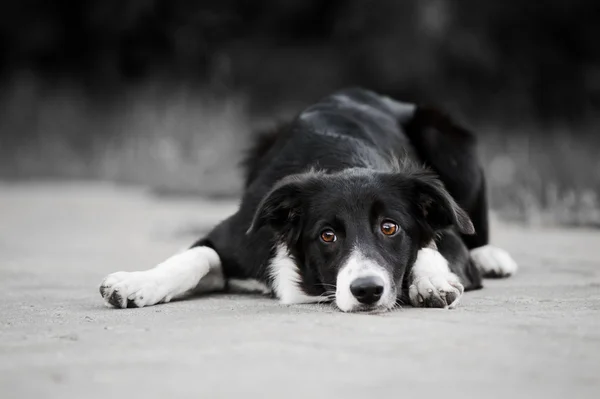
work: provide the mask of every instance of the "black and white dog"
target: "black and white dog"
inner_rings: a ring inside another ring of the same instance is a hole
[[[385,311],[404,303],[419,307],[450,308],[456,306],[464,291],[481,288],[481,276],[501,277],[513,274],[518,267],[508,253],[488,244],[488,216],[484,175],[476,155],[475,137],[435,110],[399,102],[363,89],[348,89],[336,93],[307,108],[288,124],[260,137],[246,160],[245,191],[238,211],[185,251],[172,257],[150,270],[137,272],[118,272],[107,276],[99,288],[106,303],[118,308],[149,306],[179,298],[199,290],[235,290],[258,291],[272,295],[284,304],[332,301],[341,311]]]

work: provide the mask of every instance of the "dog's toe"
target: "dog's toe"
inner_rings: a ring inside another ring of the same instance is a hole
[[[457,304],[464,291],[463,286],[459,283],[454,275],[449,273],[447,278],[431,277],[423,277],[415,280],[409,288],[409,297],[412,305],[416,307],[441,308],[454,308]]]
[[[117,272],[106,277],[100,286],[99,290],[107,305],[117,308],[126,308],[150,306],[167,299],[161,293],[154,275],[149,272]]]
[[[120,308],[125,308],[127,304],[127,299],[120,290],[122,289],[117,287],[113,290],[111,294],[108,298],[108,302],[115,307]]]
[[[409,288],[409,298],[412,305],[418,307],[441,308],[454,308],[458,303],[460,298],[464,292],[464,288],[455,274],[450,271],[446,259],[436,250],[425,248],[420,251],[410,276],[411,280]]]

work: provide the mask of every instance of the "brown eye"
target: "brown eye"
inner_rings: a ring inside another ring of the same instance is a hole
[[[337,240],[337,236],[335,234],[333,230],[328,229],[323,231],[322,230],[320,237],[323,242],[327,243],[331,243],[336,241]]]
[[[398,226],[396,223],[389,221],[383,221],[381,225],[381,232],[385,235],[391,236],[392,235],[396,234],[398,230]]]

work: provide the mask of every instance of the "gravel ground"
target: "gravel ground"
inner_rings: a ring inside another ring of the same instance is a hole
[[[382,315],[342,314],[325,305],[285,306],[263,297],[216,295],[141,309],[114,310],[103,306],[97,287],[103,277],[113,271],[146,269],[187,244],[234,209],[236,203],[153,197],[141,189],[86,183],[0,184],[0,398],[99,398],[114,397],[169,398],[216,398],[227,397],[286,398],[445,397],[600,398],[600,231],[585,230],[536,230],[494,223],[493,242],[509,250],[521,265],[520,273],[509,280],[488,280],[484,290],[466,294],[457,310],[405,309]]]

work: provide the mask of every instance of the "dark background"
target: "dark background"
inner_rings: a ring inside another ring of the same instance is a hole
[[[600,5],[594,0],[495,1],[457,0],[362,1],[291,0],[287,1],[153,1],[129,0],[57,1],[26,0],[0,3],[0,177],[4,179],[97,179],[148,185],[163,193],[195,192],[213,196],[238,194],[240,186],[236,165],[254,130],[293,115],[304,106],[340,87],[360,85],[406,100],[441,106],[478,134],[495,210],[504,217],[525,222],[600,226],[600,139],[597,133],[600,103]]]

